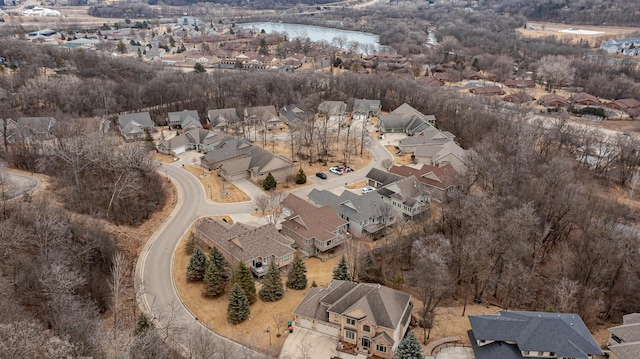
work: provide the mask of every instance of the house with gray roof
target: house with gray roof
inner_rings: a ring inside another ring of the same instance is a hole
[[[146,135],[145,131],[151,132],[155,131],[154,123],[151,119],[149,112],[142,112],[138,113],[119,115],[118,120],[120,131],[124,138],[129,141],[140,140],[145,139]]]
[[[417,147],[422,146],[442,145],[455,140],[455,135],[447,131],[441,131],[432,126],[417,134],[400,140],[399,145],[400,150],[404,153],[415,153]]]
[[[183,133],[167,140],[163,140],[159,142],[157,147],[159,152],[171,155],[176,155],[182,153],[188,150],[194,150],[202,152],[207,152],[212,150],[229,137],[223,133],[196,128]]]
[[[415,176],[421,183],[425,185],[427,189],[431,194],[433,199],[441,203],[446,201],[452,191],[453,191],[456,179],[459,175],[455,169],[451,164],[447,164],[441,167],[437,167],[424,164],[419,164],[416,166],[405,166],[393,165],[389,170],[390,173],[396,174],[405,177]]]
[[[359,195],[347,190],[343,191],[339,196],[329,191],[325,190],[320,191],[314,188],[309,194],[309,202],[318,206],[330,205],[338,215],[349,222],[348,227],[349,232],[354,236],[361,237],[366,234],[375,234],[384,228],[394,223],[396,219],[395,214],[391,206],[387,204],[381,196],[375,192]]]
[[[609,358],[614,359],[637,359],[640,352],[640,313],[631,313],[623,316],[623,324],[615,327],[609,328],[610,336],[608,342],[608,346],[609,352],[607,352]]]
[[[338,124],[341,124],[345,121],[346,117],[347,103],[340,101],[324,101],[318,105],[318,112],[327,117],[328,121]]]
[[[365,177],[367,180],[367,185],[376,188],[395,182],[403,178],[403,177],[397,174],[378,169],[374,167],[367,173]]]
[[[381,108],[380,100],[356,99],[355,98],[353,106],[352,115],[353,120],[360,121],[368,121],[371,117],[379,115]]]
[[[291,262],[295,251],[292,247],[293,241],[281,235],[275,227],[269,224],[258,227],[253,227],[240,223],[229,225],[225,222],[208,218],[199,221],[195,229],[196,236],[200,242],[210,249],[214,247],[218,248],[232,265],[236,266],[240,263],[244,263],[258,277],[262,277],[271,263],[275,263],[278,268],[285,269]]]
[[[304,252],[309,256],[316,256],[323,260],[329,258],[342,244],[351,239],[351,235],[348,231],[348,221],[339,217],[335,211],[329,205],[318,207],[293,194],[289,194],[281,203],[282,212],[285,218],[281,225],[282,226],[281,233],[286,236],[294,240],[296,247]]]
[[[405,133],[411,136],[435,126],[435,116],[431,115],[424,115],[409,105],[405,103],[390,113],[378,116],[379,122],[379,128],[382,133]]]
[[[207,121],[211,128],[216,130],[221,131],[226,133],[230,127],[236,129],[240,128],[239,123],[240,123],[240,119],[235,108],[226,108],[222,109],[216,109],[208,110],[207,115]]]
[[[406,219],[411,219],[421,217],[426,217],[430,216],[430,211],[431,193],[424,184],[419,181],[416,177],[412,175],[394,182],[384,185],[376,190],[375,193],[379,194],[387,204],[391,206],[392,210],[400,216]]]
[[[255,126],[260,126],[266,130],[270,130],[281,129],[283,126],[283,122],[278,115],[278,113],[273,105],[264,106],[250,107],[244,109],[244,117],[245,123],[254,125]]]
[[[263,180],[270,172],[278,183],[284,183],[289,175],[293,174],[293,162],[285,157],[276,155],[258,146],[254,146],[252,141],[245,139],[241,139],[228,137],[218,144],[205,155],[201,157],[201,165],[210,170],[218,170],[220,175],[226,180],[231,182],[248,178],[257,183]]]
[[[451,164],[458,173],[463,174],[466,172],[467,166],[467,152],[456,143],[451,141],[441,145],[429,146],[418,146],[415,153],[414,152],[416,162],[438,167],[440,167]]]
[[[279,114],[280,118],[284,121],[284,123],[290,126],[294,126],[299,123],[303,122],[309,119],[313,118],[311,112],[304,105],[298,104],[291,104],[285,106],[279,110]]]
[[[597,355],[604,355],[598,345],[578,314],[536,312],[510,311],[503,310],[497,315],[482,315],[468,316],[472,328],[468,334],[476,359],[501,359],[542,358],[555,358],[590,359]]]
[[[411,295],[378,284],[364,283],[356,283],[338,280],[333,280],[327,288],[311,288],[309,292],[293,311],[296,326],[339,338],[342,342],[355,345],[357,354],[379,358],[392,358],[399,344],[408,330],[412,310]]]
[[[182,110],[184,111],[173,112],[169,112],[167,122],[170,128],[180,128],[186,130],[190,130],[196,128],[203,128],[197,111],[193,110]]]

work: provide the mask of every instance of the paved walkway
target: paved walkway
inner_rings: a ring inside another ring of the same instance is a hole
[[[339,339],[303,328],[295,327],[293,333],[289,334],[284,343],[280,355],[280,359],[294,359],[298,358],[319,359],[327,359],[336,353],[335,349]]]

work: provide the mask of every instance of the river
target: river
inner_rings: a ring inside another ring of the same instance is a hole
[[[359,53],[368,54],[375,52],[392,52],[390,47],[379,45],[379,36],[371,33],[338,29],[318,26],[286,23],[257,22],[253,23],[236,24],[239,27],[251,29],[257,31],[263,30],[267,33],[276,32],[285,34],[292,38],[298,38],[303,39],[308,37],[312,42],[326,42],[332,45],[341,47],[344,49],[350,49],[354,43],[358,45],[354,50]]]

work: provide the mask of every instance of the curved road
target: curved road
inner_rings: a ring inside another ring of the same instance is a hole
[[[192,354],[195,347],[202,347],[204,340],[221,358],[254,358],[263,356],[238,343],[223,337],[205,328],[182,303],[176,290],[172,275],[173,255],[181,239],[195,220],[202,216],[223,215],[237,215],[250,213],[254,211],[253,201],[231,204],[214,203],[205,198],[205,191],[200,181],[181,167],[185,162],[180,161],[170,164],[163,164],[159,172],[172,180],[177,190],[177,204],[167,219],[148,240],[137,262],[135,282],[139,300],[144,312],[152,316],[161,336],[170,339],[178,349],[188,356]],[[370,150],[376,160],[363,169],[339,176],[331,175],[329,180],[319,181],[313,185],[299,188],[291,192],[303,198],[307,197],[312,188],[323,189],[334,189],[347,183],[362,180],[373,166],[381,168],[382,160],[393,156],[374,139]],[[194,344],[195,336],[199,342]]]

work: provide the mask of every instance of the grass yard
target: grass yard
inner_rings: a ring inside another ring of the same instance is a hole
[[[269,327],[271,331],[271,349],[279,351],[287,336],[276,337],[277,332],[285,333],[287,320],[293,320],[292,312],[306,294],[314,280],[319,287],[326,287],[332,279],[332,272],[340,257],[335,257],[324,262],[312,257],[306,261],[308,282],[308,288],[301,291],[286,289],[284,297],[280,301],[268,303],[259,300],[251,306],[251,316],[244,322],[237,325],[227,324],[226,313],[228,302],[228,292],[219,298],[211,299],[202,297],[203,283],[195,283],[186,281],[186,269],[190,256],[184,252],[185,237],[182,241],[174,258],[174,278],[177,290],[183,302],[196,317],[214,331],[234,340],[243,342],[263,352],[270,352],[269,335],[265,330]],[[285,318],[281,327],[277,329],[274,318],[279,315]],[[283,276],[283,283],[287,278]],[[259,291],[258,280],[256,286]]]
[[[385,145],[384,147],[392,154],[393,154],[394,159],[393,160],[395,165],[408,165],[413,163],[411,158],[411,154],[397,154],[397,149],[392,145]]]
[[[221,179],[214,171],[207,171],[199,167],[195,167],[190,165],[187,165],[182,167],[198,178],[203,185],[208,198],[215,202],[224,203],[230,203],[250,201],[250,197],[243,192],[234,185]]]

